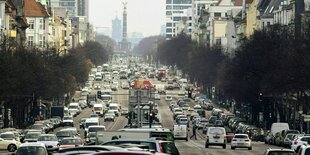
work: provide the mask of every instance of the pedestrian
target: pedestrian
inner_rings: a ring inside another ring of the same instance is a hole
[[[259,141],[263,142],[264,140],[264,133],[265,135],[264,130],[263,128],[260,128],[260,140]]]
[[[190,138],[190,139],[194,137],[195,137],[195,140],[197,140],[196,133],[196,128],[197,130],[196,124],[194,124],[192,129],[192,133],[193,133],[191,137]]]

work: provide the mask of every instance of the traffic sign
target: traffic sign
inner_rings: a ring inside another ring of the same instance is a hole
[[[310,115],[303,115],[304,119],[304,122],[310,122]]]

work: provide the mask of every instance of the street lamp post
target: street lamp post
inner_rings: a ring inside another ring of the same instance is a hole
[[[150,101],[149,104],[149,128],[152,128],[153,116],[153,112],[152,114],[153,110],[153,102]]]

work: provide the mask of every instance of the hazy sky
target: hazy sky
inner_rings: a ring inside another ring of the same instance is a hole
[[[145,36],[156,35],[160,33],[160,27],[165,24],[165,0],[127,0],[128,4],[127,6],[128,20],[128,32],[141,32]],[[90,0],[90,13],[89,11],[90,18],[90,22],[96,27],[112,27],[112,20],[118,15],[119,18],[122,19],[123,7],[122,2],[125,0]]]

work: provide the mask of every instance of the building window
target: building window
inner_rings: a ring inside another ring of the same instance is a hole
[[[270,22],[267,22],[267,26],[270,26]]]
[[[189,20],[193,20],[192,19],[191,15],[190,17],[188,17]]]
[[[216,39],[216,45],[221,45],[221,39]]]
[[[166,34],[166,38],[172,38],[172,34]]]
[[[43,36],[43,47],[45,47],[46,41],[45,40],[45,36]]]
[[[173,21],[181,21],[181,17],[173,17]]]
[[[172,0],[166,0],[166,4],[171,4],[172,2]]]
[[[171,10],[172,8],[172,6],[168,5],[166,6],[166,10]]]
[[[189,26],[192,26],[192,23],[189,23]]]
[[[166,28],[166,33],[171,33],[172,31],[171,27],[170,29],[169,27],[167,30]]]
[[[218,12],[214,13],[214,17],[221,17],[221,13],[216,13]]]
[[[34,20],[29,20],[29,29],[34,29]]]
[[[166,23],[166,27],[172,27],[172,23]]]
[[[170,11],[166,11],[166,15],[172,15],[172,12]]]
[[[52,30],[52,35],[55,36],[56,34],[54,27]]]
[[[31,47],[33,46],[33,36],[28,36],[28,46]]]
[[[43,23],[43,30],[45,30],[46,26],[45,28],[46,22],[44,18]]]
[[[43,20],[41,18],[39,21],[39,29],[43,29]]]

